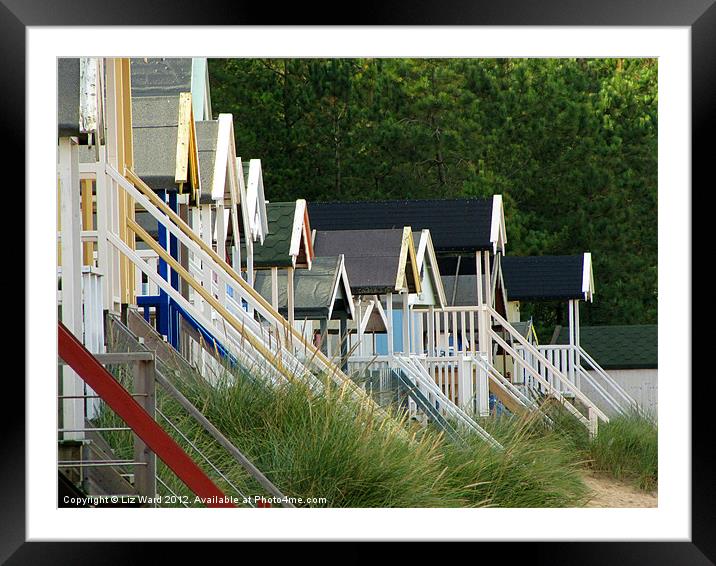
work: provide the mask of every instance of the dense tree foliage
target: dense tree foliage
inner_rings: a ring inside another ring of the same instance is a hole
[[[505,195],[509,253],[519,255],[593,252],[596,292],[595,303],[583,309],[582,324],[621,324],[655,322],[657,318],[657,65],[656,59],[236,59],[210,61],[213,112],[234,114],[237,149],[242,158],[261,157],[269,199],[345,200]],[[527,305],[527,309],[547,325],[564,321],[564,305]]]

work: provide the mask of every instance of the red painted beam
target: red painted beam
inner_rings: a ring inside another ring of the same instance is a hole
[[[224,494],[184,451],[114,378],[62,323],[58,321],[58,337],[59,355],[108,405],[185,484],[193,493],[207,501],[206,507],[235,507]]]

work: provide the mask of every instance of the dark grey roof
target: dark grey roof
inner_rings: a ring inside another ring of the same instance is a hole
[[[179,109],[179,95],[172,96],[132,97],[132,113],[134,168],[135,172],[154,190],[177,190],[175,179]]]
[[[192,58],[132,58],[130,61],[132,97],[155,96],[176,95],[183,92],[191,92]]]
[[[386,229],[382,230],[359,230],[329,231],[317,230],[314,245],[315,256],[333,256],[344,254],[346,270],[353,295],[378,294],[394,291],[399,267],[403,235],[403,229]]]
[[[569,256],[536,256],[528,257],[506,256],[501,259],[502,269],[508,300],[556,300],[583,299],[583,274],[584,254]]]
[[[454,275],[443,275],[442,278],[447,304],[449,306],[477,306],[477,279],[475,274],[471,275],[461,275],[457,277],[457,290],[454,289],[456,278]],[[453,293],[455,293],[455,298],[453,303]]]
[[[58,94],[57,107],[58,137],[65,137],[78,136],[80,133],[79,121],[80,91],[80,58],[59,58],[57,70],[58,72]]]
[[[333,314],[344,313],[350,317],[350,308],[347,303],[350,299],[343,291],[339,281],[340,271],[340,257],[315,257],[311,269],[299,269],[294,272],[294,314],[296,319],[318,320],[327,318],[333,306]],[[255,278],[255,288],[267,301],[271,302],[271,273],[267,271],[257,271]],[[287,270],[279,270],[278,283],[278,301],[280,314],[287,316]],[[336,285],[340,285],[334,306],[331,304]]]
[[[213,183],[218,131],[218,120],[212,120],[210,121],[196,121],[196,132],[199,158],[200,180],[201,190],[200,203],[205,204],[212,204],[211,191]]]
[[[592,356],[597,363],[606,369],[646,369],[658,367],[658,325],[616,325],[614,326],[588,326],[580,328],[580,344],[588,354]],[[553,343],[562,344],[569,344],[568,327],[560,327],[558,331],[557,338]]]
[[[442,256],[438,257],[438,263],[441,274],[450,275],[454,276],[456,271],[458,268],[458,259],[459,261],[459,275],[476,275],[476,258],[474,254],[472,255],[448,256]],[[496,258],[496,255],[491,255],[490,260],[491,270],[494,271]]]
[[[317,202],[309,203],[309,212],[312,226],[318,230],[349,230],[388,229],[409,226],[414,230],[429,229],[436,253],[450,253],[488,249],[492,249],[491,230],[493,198],[480,199],[410,200],[339,202]]]

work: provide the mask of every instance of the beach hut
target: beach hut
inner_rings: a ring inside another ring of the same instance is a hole
[[[261,159],[250,159],[246,167],[241,158],[237,156],[237,168],[240,180],[244,184],[246,195],[246,200],[241,210],[246,214],[247,235],[244,239],[246,254],[246,268],[247,280],[252,286],[254,283],[253,251],[255,242],[262,246],[268,232],[268,220],[261,162]]]
[[[302,326],[301,330],[306,338],[311,340],[328,355],[328,323],[332,320],[339,321],[339,342],[346,338],[347,322],[355,320],[355,309],[344,261],[344,256],[320,256],[313,259],[311,269],[298,269],[294,275],[294,316]],[[288,284],[287,269],[281,269],[278,278],[278,311],[288,319]],[[270,273],[264,270],[256,273],[255,289],[267,300],[272,301],[272,278]],[[319,322],[319,330],[314,329],[313,322]]]
[[[544,358],[561,372],[563,378],[555,380],[554,385],[569,396],[577,394],[574,388],[583,394],[605,415],[613,415],[639,408],[639,404],[634,398],[600,363],[594,354],[582,346],[580,319],[580,301],[592,301],[595,291],[591,254],[587,252],[582,254],[558,256],[551,255],[527,257],[507,256],[503,258],[503,271],[508,301],[509,317],[515,321],[520,321],[520,307],[522,302],[553,302],[562,310],[561,303],[567,303],[567,318],[566,339],[564,344],[542,344],[536,348]],[[513,377],[518,384],[523,385],[531,380],[517,362]],[[525,349],[516,347],[525,363],[534,365]]]
[[[359,317],[360,323],[356,325],[359,346],[368,342],[363,337],[373,313],[383,309],[387,326],[385,353],[391,355],[396,344],[407,346],[407,334],[402,334],[403,325],[396,324],[396,320],[409,321],[409,294],[420,293],[422,289],[412,232],[409,227],[399,229],[325,231],[317,230],[314,243],[317,256],[343,254],[353,296],[359,300],[361,307]],[[394,298],[401,306],[401,315],[393,316]],[[343,354],[347,355],[348,343],[342,342]],[[381,344],[375,343],[372,351],[381,351]],[[384,298],[385,306],[381,304]]]
[[[502,260],[502,269],[507,296],[507,316],[510,321],[520,322],[520,302],[525,301],[537,302],[544,301],[566,302],[568,306],[569,332],[569,344],[578,348],[580,343],[579,314],[579,304],[582,300],[591,302],[595,291],[591,254],[587,252],[582,254],[559,256],[550,255],[540,256],[505,256]]]
[[[289,322],[293,325],[295,320],[294,275],[296,269],[310,269],[315,255],[311,235],[311,229],[305,200],[299,199],[291,202],[268,202],[266,207],[268,231],[264,237],[263,244],[254,248],[253,269],[270,271],[271,279],[271,303],[276,310],[279,305],[279,294],[278,273],[281,269],[285,270],[287,283],[287,312]]]
[[[492,292],[498,281],[501,257],[504,253],[507,240],[502,195],[487,198],[375,201],[310,203],[309,207],[313,226],[320,231],[391,229],[407,226],[416,231],[428,229],[440,273],[444,275],[451,273],[457,276],[467,269],[479,274],[475,279],[477,301],[472,306],[487,304],[495,308],[496,294]],[[429,309],[416,306],[414,313],[427,317]],[[423,328],[428,328],[429,320],[422,320]],[[444,295],[449,307],[450,295]],[[485,348],[487,356],[491,356],[489,348]],[[487,285],[484,281],[489,281],[495,285]],[[477,286],[480,280],[484,285]],[[436,339],[433,335],[431,343]]]

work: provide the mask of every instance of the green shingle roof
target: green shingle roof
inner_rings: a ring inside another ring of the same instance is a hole
[[[333,309],[332,301],[335,287],[339,284],[340,270],[340,257],[315,257],[310,270],[302,269],[296,271],[294,277],[294,314],[297,319],[318,319],[327,318]],[[256,273],[255,288],[267,301],[271,302],[271,272],[264,271]],[[279,310],[282,314],[287,315],[287,270],[280,270],[278,276],[278,300]],[[345,301],[350,299],[339,291],[337,295],[337,310],[344,313],[349,311]]]
[[[658,325],[622,325],[620,326],[589,326],[580,328],[580,342],[583,349],[592,356],[597,363],[606,369],[645,369],[658,367]],[[569,344],[568,328],[563,326],[560,330],[555,343],[560,344]]]
[[[280,267],[291,267],[293,263],[289,253],[296,206],[296,202],[267,203],[268,232],[263,244],[254,246],[254,268]]]

